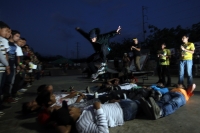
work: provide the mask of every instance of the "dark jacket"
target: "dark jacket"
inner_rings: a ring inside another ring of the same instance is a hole
[[[88,33],[87,33],[81,29],[77,29],[77,31],[87,39],[92,45],[96,53],[97,52],[102,52],[106,54],[106,56],[109,52],[108,47],[109,49],[109,40],[110,38],[116,36],[114,35],[119,34],[115,31],[117,30],[109,32],[104,34],[100,34],[100,32],[99,28],[95,28],[93,29]],[[97,36],[97,41],[94,43],[92,42],[90,38],[90,34],[91,32],[95,32]]]

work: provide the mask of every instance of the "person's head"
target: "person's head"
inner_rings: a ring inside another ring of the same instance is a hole
[[[0,22],[0,35],[1,37],[6,38],[10,27],[5,23],[1,21]]]
[[[160,87],[164,87],[164,84],[161,82],[160,82],[156,84],[158,85],[156,86]]]
[[[23,103],[22,106],[22,112],[23,114],[27,114],[38,110],[40,107],[35,100],[31,100],[33,101]]]
[[[24,43],[24,42],[21,38],[17,41],[16,40],[16,44],[20,47],[23,47]]]
[[[7,32],[6,37],[8,40],[11,36],[11,29],[9,28]]]
[[[116,78],[117,79],[115,79],[110,82],[114,85],[119,85],[119,82],[120,80]]]
[[[138,39],[137,38],[133,38],[133,40],[134,44],[138,44]]]
[[[20,32],[16,30],[12,30],[11,33],[11,41],[16,42],[20,39]]]
[[[182,41],[184,44],[188,43],[189,35],[190,34],[184,34],[182,37]]]
[[[30,46],[26,44],[26,45],[23,46],[24,50],[24,51],[29,52],[30,51],[29,47]]]
[[[92,42],[96,42],[97,40],[98,34],[99,36],[100,30],[97,28],[92,29],[89,33],[89,36]]]
[[[39,94],[44,91],[47,89],[44,89],[48,86],[45,84],[42,85],[40,85],[37,89],[37,93]]]
[[[26,39],[25,38],[21,38],[21,39],[23,42],[23,46],[27,45],[26,44]]]
[[[166,47],[166,46],[165,42],[162,42],[160,46],[162,48],[160,49],[165,49]]]
[[[47,91],[51,93],[52,95],[53,91],[53,86],[51,85],[42,84],[44,85],[40,85],[37,89],[37,93],[39,94],[44,91]]]
[[[69,107],[68,106],[70,116],[72,117],[74,121],[77,121],[80,116],[82,112],[80,108],[78,107],[73,107],[73,105]]]
[[[27,65],[30,61],[31,63],[31,58],[27,56],[24,57],[24,61]]]
[[[124,56],[127,57],[129,55],[126,53],[124,53]]]
[[[134,83],[134,84],[138,82],[138,79],[133,76],[131,76],[130,81],[130,83]]]
[[[49,107],[56,102],[55,95],[52,94],[48,91],[44,91],[42,92],[37,96],[36,101],[38,104],[38,105],[42,106]]]
[[[63,126],[68,127],[68,128],[70,131],[73,125],[74,123],[75,125],[73,118],[70,116],[68,107],[63,107],[57,110],[54,110],[51,114],[50,119],[55,122],[57,122],[55,123],[59,126]]]

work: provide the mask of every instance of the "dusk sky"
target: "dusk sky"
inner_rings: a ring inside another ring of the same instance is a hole
[[[88,56],[94,52],[94,51],[90,43],[78,33],[75,29],[77,26],[88,32],[93,28],[100,28],[102,34],[117,29],[118,25],[122,26],[121,35],[115,37],[110,40],[121,43],[124,38],[131,38],[136,37],[143,40],[142,27],[142,6],[145,6],[144,14],[145,12],[145,22],[146,31],[149,24],[156,26],[159,28],[171,28],[180,25],[184,28],[189,27],[193,24],[200,22],[200,0],[126,0],[47,0],[1,0],[0,5],[0,20],[8,24],[12,29],[20,31],[22,37],[26,38],[28,44],[33,48],[35,52],[39,52],[43,55],[61,55],[70,58],[76,58],[77,52],[77,44],[78,42],[79,58]]]

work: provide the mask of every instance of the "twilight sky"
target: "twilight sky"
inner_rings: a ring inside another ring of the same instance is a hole
[[[70,58],[77,58],[77,42],[78,44],[78,57],[86,57],[95,52],[89,42],[78,33],[74,28],[78,26],[88,32],[93,28],[100,28],[102,34],[116,29],[120,25],[122,28],[121,35],[112,38],[111,41],[122,42],[123,38],[129,38],[138,37],[140,40],[143,39],[142,28],[142,6],[145,7],[144,13],[145,17],[144,16],[146,31],[149,24],[156,26],[159,28],[171,28],[180,25],[184,28],[189,27],[193,24],[200,22],[200,0],[50,0],[2,0],[0,3],[0,20],[8,24],[11,28],[21,32],[21,36],[27,39],[27,43],[37,52],[41,53],[43,55],[61,55]]]

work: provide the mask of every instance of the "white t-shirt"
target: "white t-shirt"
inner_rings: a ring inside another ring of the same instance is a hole
[[[15,43],[16,47],[16,55],[19,56],[23,56],[23,53],[21,47],[20,47],[16,44]]]
[[[7,51],[5,50],[9,48],[8,41],[8,40],[0,36],[0,50],[2,53],[2,54],[5,58],[6,60],[6,53]],[[5,72],[5,68],[6,69],[3,63],[1,61],[0,64],[0,72]]]
[[[137,87],[137,84],[129,83],[126,83],[118,85],[121,89],[122,90],[130,90],[132,88]]]
[[[61,98],[63,98],[69,95],[70,94],[55,94],[56,103],[55,103],[51,106],[56,106],[54,105],[58,106],[62,106],[62,102],[63,100],[67,102],[68,105],[70,105],[76,102],[76,101],[78,97],[77,96],[72,98],[68,98],[61,100]],[[79,101],[82,102],[83,102],[83,100]]]
[[[2,46],[3,44],[4,47],[3,48],[7,49],[9,48],[8,40],[0,36],[0,41]],[[6,53],[1,53],[4,54]],[[2,48],[1,48],[1,49],[2,49]]]

